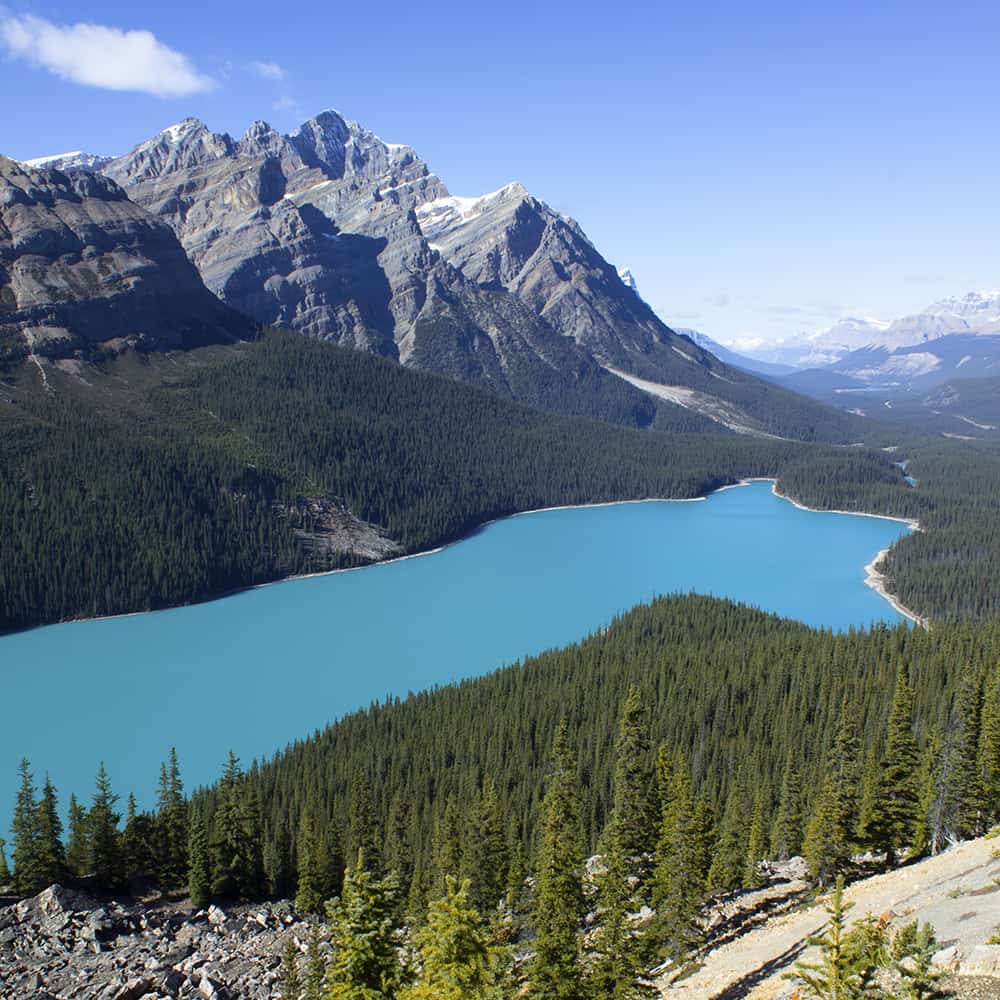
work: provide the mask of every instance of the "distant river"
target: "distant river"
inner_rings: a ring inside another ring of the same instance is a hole
[[[840,630],[901,617],[864,582],[864,566],[910,529],[888,519],[804,511],[773,495],[770,484],[759,482],[692,502],[646,502],[530,513],[491,524],[464,541],[423,557],[259,588],[213,602],[150,614],[41,628],[0,639],[0,673],[3,685],[0,731],[0,816],[8,818],[13,807],[18,760],[27,755],[39,782],[50,772],[64,809],[71,790],[88,803],[98,762],[103,759],[122,802],[134,790],[141,805],[152,805],[161,760],[175,744],[188,789],[214,779],[230,747],[247,763],[371,701],[481,674],[525,656],[578,640],[607,624],[615,614],[658,595],[689,591],[728,597],[818,626]]]

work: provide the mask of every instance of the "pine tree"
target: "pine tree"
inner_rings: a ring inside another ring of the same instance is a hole
[[[87,811],[79,802],[74,794],[71,794],[68,809],[68,819],[69,825],[66,852],[66,861],[69,874],[76,878],[81,878],[89,874],[89,850],[87,826]]]
[[[193,813],[189,827],[189,846],[188,853],[190,861],[188,877],[188,886],[192,904],[197,908],[206,908],[210,902],[212,895],[212,863],[210,843],[206,823],[200,810]]]
[[[304,993],[303,1000],[324,1000],[327,968],[320,946],[320,937],[318,927],[314,924],[311,930],[306,959],[306,970],[304,978]]]
[[[583,905],[581,879],[583,847],[576,762],[570,750],[567,727],[564,721],[557,731],[552,754],[552,770],[544,802],[532,922],[536,933],[535,946],[536,952],[529,969],[530,995],[541,1000],[580,1000],[586,993],[581,965],[578,931]]]
[[[985,813],[983,784],[979,767],[982,691],[977,677],[969,673],[961,687],[953,715],[944,779],[943,824],[945,837],[949,840],[962,840],[977,836],[984,832]]]
[[[411,842],[413,835],[409,798],[401,793],[397,793],[393,798],[390,808],[386,841],[386,856],[385,863],[386,871],[391,874],[399,888],[400,899],[405,899],[409,897],[414,871],[414,860]]]
[[[495,986],[489,936],[480,913],[471,903],[469,879],[459,883],[454,877],[448,877],[444,896],[430,903],[426,924],[413,935],[420,972],[417,982],[400,993],[402,1000],[492,1000]]]
[[[918,769],[919,753],[912,731],[913,718],[913,694],[907,669],[904,665],[899,668],[886,736],[885,751],[874,782],[875,791],[874,802],[865,827],[865,840],[874,852],[884,854],[890,864],[894,862],[897,849],[913,845],[920,805],[920,794]]]
[[[747,799],[745,780],[741,770],[725,798],[725,808],[708,875],[708,889],[713,892],[729,892],[741,886],[745,865],[745,857],[748,834]]]
[[[295,874],[293,868],[291,841],[286,818],[280,814],[276,823],[276,831],[265,830],[263,860],[267,883],[268,894],[273,898],[282,898],[295,894]]]
[[[361,851],[366,868],[376,874],[381,873],[381,847],[379,839],[371,787],[367,779],[360,773],[355,776],[351,786],[349,826],[349,832],[347,844],[349,858],[356,858]]]
[[[649,859],[655,847],[657,825],[655,813],[655,793],[649,736],[649,724],[643,699],[638,689],[633,686],[629,690],[622,708],[615,751],[615,764],[612,811],[610,825],[610,844],[619,849],[631,873],[643,879],[649,876]]]
[[[5,888],[11,884],[11,874],[7,860],[5,850],[6,841],[0,836],[0,886]]]
[[[379,878],[363,866],[363,850],[359,850],[357,863],[346,875],[342,895],[327,906],[333,956],[327,971],[326,1000],[391,1000],[403,982],[403,973],[397,953],[396,936],[393,919],[398,903],[395,885],[391,880]]]
[[[898,935],[907,937],[907,945],[896,957],[895,968],[900,980],[906,1000],[944,1000],[955,995],[939,985],[945,971],[933,964],[933,957],[939,948],[932,925],[925,923],[918,927],[915,923],[902,929]],[[912,932],[904,934],[912,928]]]
[[[188,865],[188,807],[186,802],[175,748],[171,748],[168,765],[162,765],[156,819],[159,835],[159,856],[157,870],[160,887],[167,890],[182,887],[186,881]]]
[[[281,1000],[302,1000],[302,985],[298,968],[298,949],[293,937],[290,933],[287,938],[283,952],[278,981],[278,985]]]
[[[764,794],[760,789],[755,797],[748,831],[742,878],[742,886],[745,890],[758,888],[762,884],[761,863],[766,859],[767,847]]]
[[[463,834],[458,807],[453,796],[448,797],[443,815],[435,826],[432,845],[432,856],[433,870],[430,888],[433,898],[442,895],[446,890],[448,876],[456,877],[463,869]]]
[[[645,970],[643,961],[644,941],[633,929],[629,916],[634,893],[630,883],[629,868],[621,846],[612,837],[606,870],[601,879],[597,915],[600,930],[593,946],[595,953],[588,975],[588,985],[593,996],[615,1000],[631,1000],[656,995],[648,986],[640,982],[639,978]]]
[[[508,850],[501,808],[495,785],[488,774],[483,781],[482,791],[473,813],[467,848],[463,859],[464,869],[470,880],[470,898],[472,906],[484,915],[495,912],[504,894],[508,871]]]
[[[820,962],[816,963],[798,963],[795,967],[794,976],[801,980],[809,995],[831,1000],[853,1000],[859,996],[857,970],[846,942],[846,915],[852,905],[843,901],[843,877],[838,876],[832,898],[825,907],[829,920],[823,934],[813,939],[812,943],[821,948]]]
[[[861,754],[855,710],[846,697],[842,705],[834,741],[827,758],[826,774],[832,778],[835,791],[835,818],[838,829],[846,839],[848,844],[852,841],[860,811],[861,770]]]
[[[114,793],[102,761],[98,772],[94,797],[87,821],[89,852],[89,870],[93,874],[98,885],[107,888],[116,888],[122,885],[124,878],[124,862],[121,837],[118,827],[121,816],[114,810],[119,797]]]
[[[63,827],[59,814],[55,788],[47,775],[36,813],[36,829],[37,861],[39,882],[46,886],[63,881],[67,873],[65,854],[62,838]]]
[[[160,834],[155,817],[148,813],[141,813],[137,811],[134,795],[130,793],[127,807],[125,828],[122,842],[127,876],[155,874],[160,860]]]
[[[300,822],[296,856],[297,860],[297,884],[295,902],[297,910],[308,913],[321,913],[325,899],[324,871],[322,861],[320,844],[311,812],[307,811]]]
[[[666,955],[676,958],[686,953],[697,943],[698,935],[696,920],[704,893],[707,868],[704,852],[702,820],[695,800],[686,762],[682,758],[668,771],[660,771],[670,783],[670,788],[660,793],[664,808],[657,848],[653,887],[653,907],[657,915],[655,936],[664,943]]]
[[[19,766],[20,782],[11,829],[13,836],[13,847],[12,851],[14,888],[19,895],[28,896],[43,888],[40,866],[37,819],[38,802],[37,804],[34,779],[27,759],[22,759]]]
[[[917,818],[914,829],[912,857],[919,857],[929,853],[937,853],[943,846],[942,810],[943,796],[941,792],[940,771],[942,752],[942,742],[940,731],[935,727],[929,727],[922,750],[917,779],[918,785],[918,799]]]
[[[1000,820],[1000,668],[994,668],[988,674],[985,686],[981,720],[979,751],[979,769],[982,781],[983,801],[988,827]]]
[[[803,852],[811,877],[821,886],[827,886],[845,868],[850,858],[850,849],[848,836],[842,821],[841,800],[836,777],[829,773],[824,780],[811,818],[807,827],[803,843]]]
[[[779,861],[784,861],[796,855],[801,851],[803,831],[802,802],[802,791],[801,780],[792,751],[789,751],[785,763],[780,792],[778,809],[771,841],[771,855]]]
[[[259,806],[255,789],[245,781],[238,759],[230,752],[219,787],[219,801],[214,817],[214,839],[213,892],[220,895],[244,899],[257,899],[262,894],[264,878],[262,833]]]

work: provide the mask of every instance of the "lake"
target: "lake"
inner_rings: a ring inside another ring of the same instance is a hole
[[[28,756],[40,786],[47,770],[59,791],[63,811],[71,791],[89,803],[98,763],[103,759],[122,803],[132,790],[143,807],[153,804],[160,763],[175,744],[188,790],[215,778],[230,747],[247,763],[369,702],[480,674],[542,650],[577,640],[607,624],[615,614],[658,595],[692,591],[731,598],[835,631],[901,617],[864,582],[864,565],[911,529],[889,519],[805,511],[774,495],[769,483],[757,482],[694,502],[655,501],[529,513],[492,524],[460,543],[424,556],[337,574],[284,582],[200,605],[149,614],[40,628],[0,639],[0,662],[5,696],[0,744],[0,815],[11,815],[20,759]]]

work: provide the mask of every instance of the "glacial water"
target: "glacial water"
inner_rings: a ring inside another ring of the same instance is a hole
[[[200,605],[143,615],[41,628],[0,639],[0,673],[3,685],[0,731],[0,816],[10,817],[20,757],[31,760],[39,785],[48,771],[65,806],[71,790],[88,803],[101,759],[123,801],[134,790],[141,805],[152,805],[160,763],[175,744],[188,789],[214,779],[230,747],[247,763],[372,701],[476,675],[537,652],[572,642],[604,626],[618,612],[658,595],[689,591],[729,597],[818,626],[840,630],[901,617],[864,582],[864,565],[910,529],[887,519],[804,511],[773,495],[770,484],[759,482],[692,502],[648,502],[529,513],[489,525],[468,539],[433,554],[343,573],[280,583]]]

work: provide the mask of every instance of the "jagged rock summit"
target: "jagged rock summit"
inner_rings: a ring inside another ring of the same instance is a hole
[[[0,354],[8,358],[31,355],[55,358],[132,346],[146,349],[185,347],[236,339],[252,333],[252,324],[231,311],[208,292],[170,228],[133,204],[113,180],[92,172],[25,167],[0,156]]]

